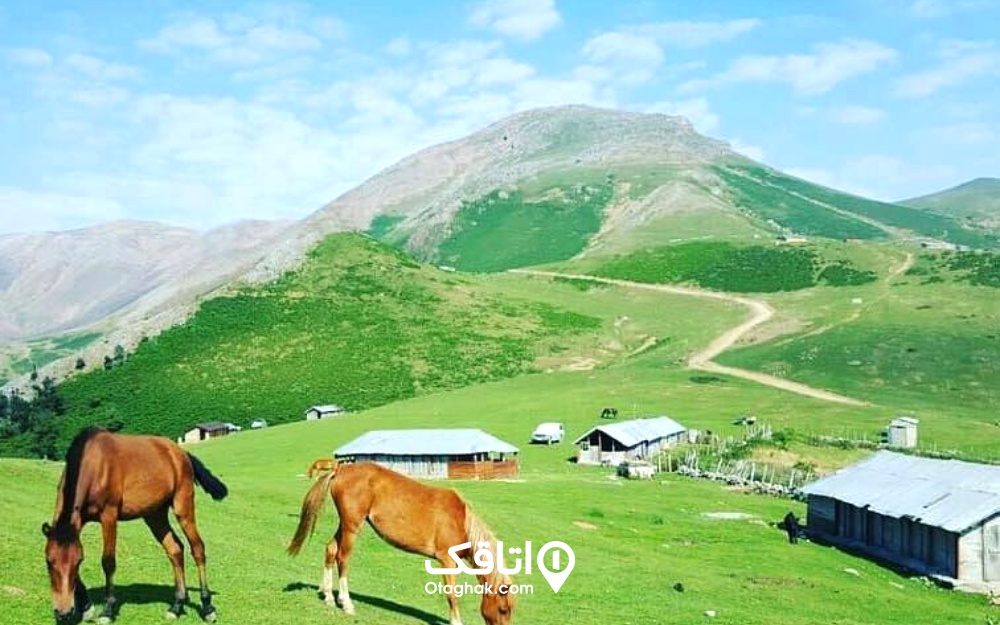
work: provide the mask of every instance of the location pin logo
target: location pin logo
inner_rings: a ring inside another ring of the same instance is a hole
[[[565,542],[553,541],[545,544],[538,553],[536,560],[537,566],[553,590],[557,593],[568,577],[575,565],[575,555],[572,549]],[[553,551],[550,561],[551,566],[547,566],[545,556],[549,551]],[[562,556],[565,551],[565,558]]]

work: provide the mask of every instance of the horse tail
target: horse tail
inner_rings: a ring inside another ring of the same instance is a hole
[[[223,500],[228,494],[228,488],[213,474],[208,469],[199,459],[192,454],[188,453],[189,458],[192,466],[195,480],[214,500],[219,501]]]
[[[294,536],[287,550],[290,555],[294,556],[299,553],[304,543],[314,532],[317,519],[323,508],[330,490],[331,483],[336,474],[336,470],[334,469],[320,476],[314,483],[306,494],[302,503],[299,523]]]

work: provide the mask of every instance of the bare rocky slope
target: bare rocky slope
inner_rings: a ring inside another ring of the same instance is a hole
[[[435,246],[449,234],[455,214],[464,201],[482,197],[491,191],[566,172],[601,172],[613,167],[645,167],[668,165],[679,168],[675,182],[687,190],[649,202],[641,209],[631,206],[632,213],[711,208],[718,202],[699,182],[703,165],[724,160],[744,160],[728,144],[696,133],[688,120],[679,116],[636,113],[574,105],[535,109],[515,114],[463,139],[427,148],[389,167],[310,215],[249,275],[250,279],[267,280],[301,261],[304,253],[326,234],[337,231],[369,229],[377,215],[395,218],[394,230],[406,239],[407,249],[426,259],[433,258]],[[634,226],[642,220],[633,217],[628,223]],[[697,195],[702,202],[690,202],[691,195]]]
[[[203,233],[153,222],[117,221],[93,227],[69,231],[0,236],[0,340],[12,341],[56,334],[87,327],[113,315],[121,322],[134,321],[163,311],[234,278],[258,261],[264,252],[289,226],[289,222],[243,221]]]

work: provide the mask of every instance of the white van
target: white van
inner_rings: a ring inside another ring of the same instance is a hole
[[[564,438],[564,427],[562,423],[551,422],[541,424],[536,428],[531,437],[531,443],[544,443],[549,445],[562,442]]]

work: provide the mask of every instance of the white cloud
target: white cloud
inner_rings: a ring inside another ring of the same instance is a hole
[[[846,39],[841,41],[816,44],[812,54],[792,54],[781,56],[750,55],[739,58],[726,70],[708,79],[690,81],[681,86],[682,91],[690,92],[710,87],[744,82],[779,83],[788,83],[796,93],[803,95],[816,95],[826,93],[842,82],[873,71],[897,58],[898,52],[879,43],[867,40]]]
[[[480,28],[489,28],[502,35],[525,41],[533,41],[560,25],[562,20],[553,0],[485,0],[474,7],[470,17],[470,24]]]
[[[638,34],[653,36],[664,45],[693,48],[726,42],[759,27],[763,22],[755,17],[725,21],[675,21],[647,24],[634,28]]]
[[[662,101],[644,108],[644,112],[651,113],[661,113],[669,115],[678,115],[687,118],[698,132],[704,134],[710,134],[719,127],[720,120],[717,114],[711,111],[708,101],[702,97],[678,101]]]
[[[656,40],[652,37],[623,32],[608,32],[588,39],[582,48],[581,53],[591,61],[596,63],[615,61],[633,62],[648,65],[657,66],[664,60],[663,52]]]
[[[184,48],[191,48],[205,50],[210,50],[224,47],[230,43],[230,37],[222,33],[214,19],[205,17],[198,17],[174,23],[164,27],[156,36],[150,39],[139,40],[140,47],[157,52],[170,52]]]
[[[993,0],[911,0],[905,10],[910,16],[921,19],[932,19],[945,17],[960,13],[975,11],[992,7],[996,4]]]
[[[392,39],[386,46],[386,51],[390,56],[403,57],[408,56],[411,52],[413,47],[410,38],[403,36]]]
[[[44,50],[36,48],[15,48],[7,51],[7,58],[14,63],[22,66],[36,68],[44,68],[50,66],[53,61],[52,56]]]
[[[848,105],[850,106],[835,107],[830,112],[831,119],[837,123],[853,125],[862,125],[878,123],[884,119],[886,115],[885,111],[881,109],[872,107],[857,105]]]
[[[96,81],[105,81],[109,82],[138,77],[140,72],[137,68],[127,65],[104,61],[98,58],[89,55],[73,53],[64,60],[66,65],[86,78]]]
[[[945,145],[959,147],[982,146],[994,143],[998,137],[992,126],[981,122],[967,122],[965,123],[945,124],[932,127],[919,132],[917,137],[923,141],[935,145]]]
[[[324,48],[323,40],[347,36],[343,24],[337,19],[324,16],[307,16],[303,19],[293,12],[274,11],[265,13],[263,18],[247,15],[230,15],[219,19],[203,16],[190,16],[176,20],[161,29],[154,37],[137,41],[140,49],[163,54],[190,55],[196,62],[203,62],[206,58],[219,63],[238,65],[251,65],[266,62],[289,55],[314,53]],[[309,27],[299,26],[300,21]]]
[[[965,54],[994,49],[996,46],[996,42],[991,40],[976,40],[956,39],[949,38],[940,41],[936,55],[945,58],[952,58],[964,56]]]
[[[745,143],[738,138],[734,138],[729,141],[730,145],[733,150],[758,162],[763,161],[765,157],[765,152],[761,147],[751,144]]]
[[[917,98],[929,96],[948,88],[961,85],[973,79],[983,77],[1000,77],[1000,52],[988,50],[980,52],[955,56],[951,56],[935,67],[919,72],[910,74],[896,80],[893,93],[900,96]]]
[[[957,167],[950,165],[919,165],[887,154],[865,154],[845,160],[833,168],[788,167],[783,168],[787,173],[836,189],[864,197],[884,201],[896,201],[953,185],[955,180],[962,178],[962,173]]]
[[[93,195],[82,195],[0,186],[0,212],[16,218],[16,223],[5,223],[5,228],[23,232],[64,230],[92,225],[126,217],[126,211],[122,205],[99,192]]]
[[[529,78],[535,74],[535,68],[531,66],[505,58],[492,58],[484,61],[480,64],[475,79],[476,84],[486,86],[500,84],[514,83]]]

